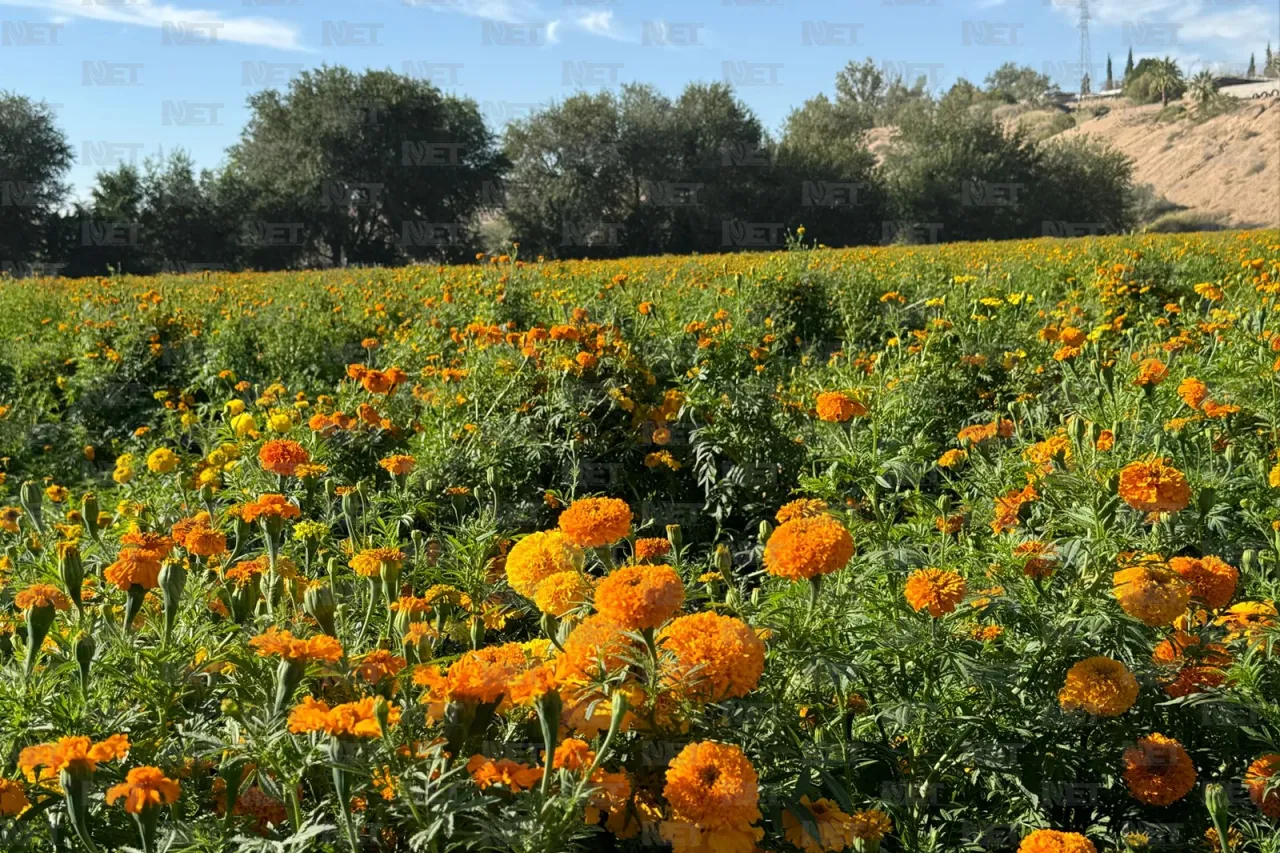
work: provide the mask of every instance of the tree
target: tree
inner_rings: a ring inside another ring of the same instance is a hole
[[[994,97],[1009,103],[1036,105],[1044,103],[1046,97],[1056,90],[1056,86],[1047,75],[1040,73],[1029,67],[1019,66],[1012,62],[1006,62],[990,74],[985,81],[988,93]]]
[[[1194,102],[1202,109],[1211,104],[1216,98],[1218,94],[1217,84],[1212,72],[1205,68],[1189,80],[1188,90]]]
[[[428,82],[385,71],[356,72],[327,66],[297,75],[285,92],[267,89],[248,98],[251,116],[239,142],[228,151],[232,181],[248,202],[249,228],[297,232],[298,239],[258,247],[275,260],[293,263],[394,263],[406,259],[462,259],[470,249],[472,217],[498,193],[502,160],[474,102],[445,94]]]
[[[1030,191],[1026,214],[1032,225],[1039,227],[1044,235],[1074,235],[1100,233],[1121,233],[1133,227],[1132,183],[1133,163],[1126,155],[1085,137],[1076,137],[1069,140],[1054,138],[1041,143],[1034,184]]]
[[[1249,63],[1246,74],[1247,77],[1252,78],[1257,77],[1255,54],[1251,53]]]
[[[1264,58],[1265,60],[1263,75],[1268,78],[1280,78],[1280,54],[1273,54],[1269,41],[1268,41]]]
[[[1150,72],[1152,85],[1160,92],[1162,107],[1167,106],[1170,92],[1181,86],[1184,82],[1183,75],[1175,60],[1169,56],[1162,60],[1158,60],[1152,67]]]
[[[1129,47],[1128,56],[1124,72],[1123,81],[1124,85],[1128,83],[1135,71],[1134,57],[1132,47]]]
[[[926,77],[921,77],[909,84],[900,73],[891,67],[879,67],[869,58],[860,63],[850,62],[837,75],[835,83],[835,103],[843,109],[851,110],[860,115],[866,127],[896,124],[904,111],[913,109],[929,100]]]
[[[56,127],[53,109],[49,105],[0,90],[0,271],[23,271],[46,257],[46,222],[66,196],[68,189],[63,180],[72,163],[72,151],[63,133]]]
[[[1106,78],[1104,86],[1105,90],[1111,90],[1115,88],[1115,83],[1113,75],[1112,59],[1108,53],[1106,65]]]

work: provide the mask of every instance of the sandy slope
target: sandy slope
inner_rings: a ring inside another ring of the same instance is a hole
[[[1118,108],[1102,118],[1090,119],[1061,135],[1065,138],[1085,134],[1106,142],[1134,159],[1136,182],[1151,184],[1160,195],[1194,212],[1220,218],[1224,225],[1239,226],[1280,226],[1280,99],[1246,102],[1235,112],[1197,124],[1187,120],[1156,123],[1159,105]]]

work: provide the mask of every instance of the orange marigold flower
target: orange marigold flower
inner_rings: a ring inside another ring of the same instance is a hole
[[[1026,576],[1034,578],[1042,578],[1050,576],[1056,567],[1054,547],[1039,540],[1029,540],[1016,546],[1013,552],[1015,556],[1027,558],[1023,566],[1023,571]]]
[[[1254,804],[1269,818],[1280,819],[1280,788],[1271,785],[1273,779],[1280,770],[1280,754],[1273,753],[1262,756],[1250,764],[1244,778],[1244,783]]]
[[[21,610],[40,607],[50,607],[56,610],[67,610],[70,606],[70,599],[56,587],[50,584],[32,584],[21,591],[14,597],[14,604]]]
[[[300,517],[299,507],[288,500],[285,496],[278,494],[264,494],[254,501],[246,504],[241,508],[241,516],[245,522],[251,523],[261,518],[272,517],[284,519]]]
[[[1018,853],[1096,853],[1096,846],[1082,834],[1042,829],[1033,832],[1023,839],[1018,849]]]
[[[553,768],[558,769],[565,769],[576,772],[589,768],[595,757],[595,752],[591,750],[587,741],[576,738],[567,738],[556,747],[553,758]]]
[[[1016,528],[1020,522],[1020,516],[1023,506],[1038,499],[1039,495],[1034,487],[1029,484],[1021,489],[1014,489],[995,499],[995,517],[990,523],[993,533],[999,534]]]
[[[540,612],[559,618],[580,607],[591,594],[592,584],[586,576],[576,571],[569,571],[554,574],[546,578],[537,585],[533,599]]]
[[[249,640],[249,645],[255,648],[260,657],[276,656],[291,662],[303,663],[313,661],[335,662],[341,659],[343,652],[342,646],[336,638],[323,634],[306,639],[295,637],[289,630],[281,631],[273,626],[263,634],[254,637]]]
[[[1015,428],[1014,422],[1009,419],[1001,419],[993,422],[973,425],[960,429],[957,434],[957,439],[966,444],[978,444],[998,437],[1003,438],[1008,438],[1012,436]]]
[[[26,795],[25,791],[20,783],[12,780],[0,778],[0,816],[15,817],[25,812],[30,806],[30,802]]]
[[[1077,662],[1068,671],[1064,685],[1057,696],[1063,711],[1082,710],[1091,715],[1109,717],[1119,716],[1132,707],[1138,695],[1139,685],[1131,671],[1122,663],[1104,656],[1095,656]]]
[[[563,643],[563,652],[556,660],[558,677],[562,682],[569,683],[587,684],[604,674],[618,670],[637,650],[636,643],[615,624],[599,613],[585,619],[575,627]]]
[[[949,449],[942,454],[938,459],[936,464],[940,467],[951,469],[958,468],[968,458],[968,451],[961,449]]]
[[[1273,603],[1248,601],[1238,603],[1227,609],[1214,623],[1227,629],[1227,640],[1248,639],[1252,644],[1261,642],[1263,632],[1276,626],[1277,610]]]
[[[1099,434],[1095,442],[1095,449],[1100,452],[1108,452],[1113,449],[1115,441],[1115,436],[1113,431],[1104,429]]]
[[[1130,464],[1121,470],[1118,491],[1121,498],[1133,508],[1142,512],[1176,512],[1186,507],[1190,501],[1191,491],[1184,474],[1170,465],[1166,459],[1150,457]]]
[[[472,756],[467,763],[467,769],[478,787],[483,789],[496,785],[501,785],[514,793],[531,789],[540,782],[543,772],[541,768],[531,767],[508,759],[492,760],[478,754]]]
[[[775,517],[778,523],[782,524],[797,519],[818,517],[826,513],[828,505],[825,501],[818,499],[801,498],[786,503],[778,511]]]
[[[575,501],[560,514],[559,529],[569,541],[582,548],[592,548],[610,545],[625,538],[631,533],[632,513],[626,502],[615,498],[583,498]]]
[[[165,776],[160,768],[149,766],[142,766],[131,769],[128,773],[125,782],[111,787],[106,793],[106,802],[110,806],[123,797],[125,811],[132,814],[139,814],[149,808],[156,808],[176,802],[180,793],[180,787],[178,782]]]
[[[806,794],[799,803],[809,811],[818,834],[816,838],[804,824],[788,810],[782,814],[784,836],[789,843],[807,853],[825,853],[829,851],[842,851],[854,844],[853,819],[830,800],[823,798],[813,801]]]
[[[1177,394],[1189,408],[1198,410],[1208,394],[1207,386],[1195,377],[1187,377],[1180,382],[1177,389]]]
[[[679,609],[684,599],[684,586],[678,574],[670,565],[630,565],[618,569],[599,582],[595,594],[595,606],[600,615],[622,628],[635,631],[655,628],[667,620]]]
[[[1227,680],[1224,668],[1231,665],[1231,657],[1225,646],[1216,643],[1202,644],[1201,638],[1177,629],[1173,634],[1156,645],[1152,657],[1155,663],[1174,670],[1172,677],[1162,677],[1162,686],[1166,693],[1175,698],[1201,692],[1222,685]]]
[[[1113,574],[1113,593],[1126,613],[1153,627],[1168,625],[1185,612],[1190,600],[1191,588],[1181,577],[1157,563],[1151,562],[1129,567]]]
[[[392,678],[406,667],[406,661],[403,657],[397,656],[385,649],[376,649],[367,653],[360,658],[356,666],[356,673],[364,680],[373,685],[377,685],[386,678]]]
[[[832,573],[844,567],[854,555],[854,542],[848,530],[831,516],[821,515],[815,517],[794,519],[781,524],[768,539],[764,554],[764,566],[770,574],[796,581],[805,580]]]
[[[1207,556],[1202,558],[1174,557],[1169,562],[1169,567],[1190,584],[1194,596],[1204,601],[1210,609],[1219,609],[1226,606],[1234,595],[1239,575],[1238,570],[1215,556]]]
[[[413,683],[429,688],[423,700],[431,704],[454,701],[478,703],[491,703],[499,701],[507,693],[510,680],[540,663],[521,643],[508,643],[466,652],[449,666],[447,672],[441,672],[437,666],[421,666],[414,669]]]
[[[1211,419],[1224,419],[1241,411],[1241,407],[1237,405],[1221,403],[1211,400],[1206,400],[1202,406],[1202,410],[1205,416]]]
[[[892,830],[893,826],[890,817],[885,813],[877,809],[857,811],[852,817],[852,829],[854,838],[862,840],[877,841]]]
[[[967,591],[967,584],[963,577],[956,572],[935,568],[925,568],[913,572],[908,578],[904,588],[904,595],[909,605],[917,612],[927,608],[931,616],[935,618],[953,612]]]
[[[24,748],[19,756],[18,765],[29,782],[57,780],[62,770],[85,775],[92,774],[99,763],[125,758],[131,746],[126,735],[117,734],[95,744],[88,737],[82,736],[63,737],[57,741]],[[37,775],[36,768],[43,768]]]
[[[1146,359],[1140,364],[1135,383],[1141,387],[1153,387],[1159,385],[1167,378],[1168,372],[1167,366],[1157,359]]]
[[[157,586],[161,565],[160,559],[154,557],[152,552],[134,548],[124,548],[120,552],[116,560],[105,569],[104,578],[122,590],[127,590],[134,584],[149,590]]]
[[[527,598],[532,598],[538,585],[545,579],[555,574],[566,572],[578,572],[583,564],[583,551],[559,531],[531,533],[516,543],[506,557],[505,568],[508,584],[517,592]]]
[[[728,698],[741,698],[754,690],[763,674],[766,650],[764,643],[750,626],[736,618],[709,611],[702,612],[673,619],[658,636],[658,646],[674,656],[674,662],[664,674],[664,678],[683,688],[688,696],[702,702],[718,702]]]
[[[671,820],[662,823],[661,832],[663,838],[673,844],[675,853],[700,853],[713,850],[717,853],[749,853],[763,836],[763,830],[751,826],[760,820],[758,778],[753,766],[738,746],[711,742],[695,742],[686,746],[669,764],[663,793],[671,807]]]
[[[416,459],[412,455],[399,454],[389,456],[380,460],[378,464],[391,475],[396,476],[403,476],[412,472],[416,465]]]
[[[869,411],[864,403],[846,393],[837,391],[819,393],[816,402],[816,411],[819,419],[826,422],[843,423],[855,417],[864,417]]]
[[[348,738],[375,738],[383,735],[374,711],[375,699],[371,697],[333,707],[310,696],[306,696],[301,703],[291,710],[288,721],[289,731],[294,733],[317,732],[323,731],[335,737]],[[398,724],[401,713],[399,706],[392,703],[389,708],[388,725]]]
[[[405,555],[400,549],[383,547],[362,550],[349,561],[350,567],[358,574],[365,577],[379,577],[383,563],[398,567],[405,561]]]
[[[258,456],[262,468],[266,471],[282,476],[292,476],[299,465],[310,463],[310,455],[302,445],[295,441],[284,439],[274,439],[268,441],[260,448]]]
[[[1124,777],[1132,797],[1148,805],[1167,806],[1180,799],[1193,789],[1196,779],[1196,772],[1189,756],[1179,742],[1158,733],[1139,739],[1136,745],[1125,750],[1124,757]]]
[[[640,538],[634,542],[634,554],[636,562],[653,562],[661,559],[671,552],[671,546],[669,540],[662,538]]]

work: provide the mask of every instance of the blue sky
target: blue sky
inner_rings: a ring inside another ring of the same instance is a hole
[[[849,60],[869,58],[911,76],[926,75],[939,90],[963,76],[977,82],[1008,59],[1050,74],[1064,89],[1074,89],[1078,75],[1077,0],[556,0],[40,0],[0,0],[0,86],[53,104],[78,157],[70,179],[83,197],[100,168],[182,146],[203,166],[216,166],[246,120],[245,97],[258,88],[283,85],[296,70],[326,63],[390,69],[428,77],[444,88],[475,99],[493,126],[578,90],[643,81],[675,95],[687,81],[729,81],[772,131],[780,127],[790,109],[820,91],[831,92],[835,73]],[[1099,80],[1109,51],[1119,74],[1131,44],[1137,57],[1173,54],[1189,69],[1212,65],[1242,72],[1251,51],[1261,57],[1268,38],[1280,47],[1280,13],[1276,0],[1092,0],[1092,50]]]

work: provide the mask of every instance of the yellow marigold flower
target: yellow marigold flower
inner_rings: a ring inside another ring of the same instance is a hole
[[[382,547],[362,550],[349,561],[349,565],[358,574],[365,577],[379,577],[383,563],[397,567],[401,565],[405,559],[405,554],[397,548]]]
[[[938,467],[953,469],[958,467],[964,463],[968,456],[968,452],[963,449],[949,449],[942,454],[937,461]]]
[[[828,503],[819,499],[800,498],[786,503],[779,509],[775,517],[779,525],[795,519],[816,517],[825,514],[828,508]]]
[[[302,445],[295,441],[284,439],[275,439],[265,442],[259,451],[259,461],[263,470],[282,476],[293,476],[297,468],[310,462],[310,455]]]
[[[1118,716],[1128,710],[1135,702],[1140,689],[1137,680],[1124,664],[1104,656],[1097,656],[1078,661],[1068,671],[1064,685],[1057,696],[1063,711],[1083,710],[1090,715],[1110,717]]]
[[[909,605],[917,612],[927,608],[931,616],[935,618],[953,612],[967,591],[966,581],[958,573],[936,568],[926,568],[915,571],[908,578],[903,592]]]
[[[1239,574],[1237,569],[1215,556],[1206,556],[1201,558],[1175,557],[1169,561],[1169,567],[1190,584],[1193,596],[1204,601],[1210,609],[1216,610],[1226,606],[1234,595]]]
[[[1226,610],[1224,614],[1215,620],[1215,624],[1227,629],[1227,640],[1247,639],[1252,642],[1261,640],[1262,633],[1276,625],[1277,610],[1273,603],[1248,601],[1239,603]]]
[[[1136,745],[1125,750],[1124,757],[1124,777],[1131,795],[1142,803],[1160,806],[1170,805],[1188,794],[1194,786],[1196,779],[1196,772],[1189,756],[1178,741],[1156,733],[1139,740]]]
[[[673,660],[663,674],[664,679],[697,701],[716,702],[745,696],[757,687],[764,670],[766,649],[764,643],[750,626],[736,618],[709,611],[674,618],[657,637],[659,647],[673,656]]]
[[[587,577],[577,571],[556,572],[537,584],[533,599],[540,612],[559,618],[581,606],[591,594],[592,586]]]
[[[831,516],[821,515],[815,517],[794,519],[781,524],[768,539],[763,558],[764,566],[770,574],[796,581],[805,580],[832,573],[844,567],[854,555],[854,542],[848,530]]]
[[[560,514],[559,529],[569,541],[584,549],[610,545],[630,535],[632,512],[626,502],[615,498],[583,498],[575,501]]]
[[[45,489],[45,495],[52,503],[63,503],[69,496],[70,492],[66,487],[56,484],[52,484]]]
[[[1168,625],[1185,612],[1190,601],[1191,588],[1180,576],[1157,563],[1152,562],[1128,567],[1113,574],[1113,593],[1126,613],[1153,627]]]
[[[249,413],[246,412],[233,416],[231,420],[231,426],[236,436],[240,438],[257,435],[257,422],[254,416]]]
[[[155,449],[148,455],[146,463],[149,470],[155,473],[168,473],[177,468],[180,463],[180,458],[168,448],[163,447]]]
[[[14,604],[21,610],[39,607],[51,607],[57,610],[66,611],[70,606],[70,600],[56,587],[50,584],[33,584],[18,593],[14,599]]]
[[[816,401],[816,412],[819,419],[823,421],[837,423],[844,423],[855,417],[863,417],[867,415],[868,409],[864,403],[844,392],[836,391],[830,391],[819,394]]]
[[[635,631],[655,628],[667,620],[679,609],[684,599],[684,588],[680,577],[672,567],[667,565],[632,565],[619,568],[599,582],[595,594],[595,606],[600,615],[627,630]]]
[[[867,841],[878,841],[892,830],[892,821],[888,815],[877,809],[857,811],[852,817],[852,829],[854,838]]]
[[[249,640],[249,645],[255,648],[261,657],[276,656],[291,662],[301,662],[316,661],[335,662],[342,658],[343,652],[342,646],[336,638],[322,634],[307,639],[297,638],[289,631],[281,631],[273,626],[268,631]]]
[[[1170,465],[1166,459],[1150,457],[1130,464],[1121,470],[1118,491],[1122,499],[1132,507],[1143,512],[1176,512],[1186,507],[1190,501],[1191,490],[1182,472]]]
[[[762,818],[758,805],[758,778],[754,768],[738,746],[711,742],[698,742],[687,745],[669,764],[663,793],[671,808],[671,820],[662,822],[661,833],[663,838],[673,844],[675,853],[699,853],[712,850],[725,853],[749,853],[763,836],[763,830],[752,826]]]
[[[583,563],[583,551],[559,531],[529,533],[517,543],[506,556],[505,568],[508,584],[517,592],[527,598],[532,598],[540,582],[553,575],[565,572],[579,572]]]
[[[123,797],[125,811],[132,814],[141,814],[145,809],[156,808],[176,802],[180,794],[180,787],[178,782],[165,776],[159,768],[150,766],[144,766],[130,769],[125,782],[111,787],[106,793],[106,802],[110,806]]]
[[[1278,463],[1270,470],[1268,478],[1269,484],[1272,488],[1280,488],[1280,463]]]
[[[854,841],[852,818],[830,800],[823,798],[813,801],[807,795],[802,797],[800,802],[811,814],[818,832],[817,839],[789,810],[782,814],[784,833],[786,840],[806,853],[836,853],[850,847]]]
[[[1084,836],[1076,833],[1042,829],[1034,831],[1022,840],[1017,853],[1097,853],[1095,845]]]

